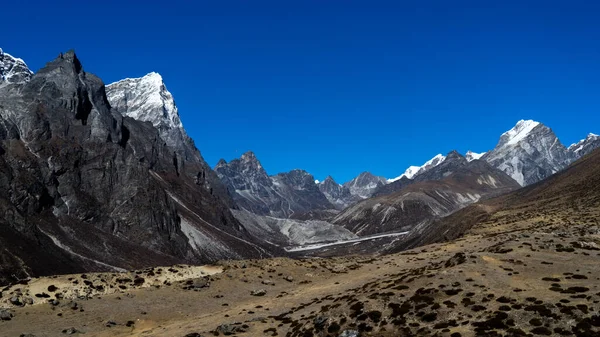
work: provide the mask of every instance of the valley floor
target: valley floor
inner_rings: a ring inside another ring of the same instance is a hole
[[[497,225],[474,232],[452,242],[426,246],[394,255],[292,260],[280,258],[276,259],[222,262],[218,267],[175,266],[121,274],[108,273],[51,277],[31,280],[28,285],[17,285],[3,289],[0,303],[13,318],[0,322],[0,336],[18,336],[29,333],[38,336],[60,336],[77,331],[88,336],[184,336],[194,333],[204,336],[235,334],[241,336],[338,336],[359,336],[351,331],[360,332],[360,336],[537,336],[549,335],[600,336],[600,228],[596,225],[560,225],[529,222],[508,227]],[[14,299],[25,302],[33,298],[34,305],[16,306],[9,303]],[[47,302],[63,293],[54,305]]]

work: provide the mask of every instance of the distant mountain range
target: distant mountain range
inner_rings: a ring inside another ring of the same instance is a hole
[[[309,173],[300,169],[270,175],[252,151],[228,162],[223,159],[211,170],[185,130],[173,97],[158,73],[151,73],[140,78],[129,78],[105,86],[100,78],[86,71],[73,51],[60,55],[35,74],[30,71],[24,61],[0,51],[0,248],[0,283],[14,282],[32,275],[140,268],[159,264],[204,263],[221,259],[252,258],[285,255],[287,246],[343,241],[360,242],[368,235],[405,232],[426,233],[442,219],[472,204],[537,183],[563,170],[600,146],[600,137],[592,134],[566,148],[550,129],[537,121],[522,120],[502,135],[496,147],[485,153],[467,152],[464,156],[456,151],[437,155],[422,165],[398,170],[399,176],[389,179],[364,172],[341,185],[330,176],[319,182]]]
[[[539,181],[565,168],[572,162],[600,146],[600,137],[592,134],[567,148],[558,139],[551,129],[538,122],[527,120],[521,120],[510,130],[502,134],[495,148],[485,153],[474,153],[470,151],[464,157],[455,151],[446,156],[439,154],[420,166],[411,166],[396,178],[388,179],[364,172],[355,178],[343,184],[339,184],[330,176],[319,182],[313,181],[312,176],[305,171],[298,170],[269,177],[254,154],[246,154],[241,158],[241,162],[246,162],[246,157],[250,156],[254,164],[249,166],[240,165],[240,159],[233,160],[229,165],[223,160],[214,168],[240,206],[261,215],[270,215],[280,217],[296,217],[312,211],[320,211],[317,215],[331,219],[336,212],[365,199],[393,194],[414,183],[434,180],[439,181],[455,172],[457,156],[464,163],[483,161],[489,164],[490,168],[502,171],[520,186],[526,186]],[[295,172],[304,176],[302,186],[295,185],[282,178]]]

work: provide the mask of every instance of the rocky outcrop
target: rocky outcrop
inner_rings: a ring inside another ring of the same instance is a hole
[[[0,89],[0,236],[2,269],[0,273],[0,284],[29,276],[97,270],[116,270],[182,262],[199,263],[228,258],[268,256],[267,252],[257,244],[230,212],[228,199],[214,192],[220,187],[205,179],[210,172],[198,161],[184,157],[166,143],[155,126],[122,115],[109,104],[102,81],[93,74],[86,72],[74,52],[70,51],[50,62],[28,81],[3,85]]]

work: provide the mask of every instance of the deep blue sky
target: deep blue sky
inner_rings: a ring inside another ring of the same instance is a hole
[[[12,1],[2,4],[2,30],[0,48],[25,60],[34,71],[63,51],[74,48],[87,70],[101,76],[106,83],[155,71],[161,73],[179,108],[184,125],[211,166],[221,158],[230,160],[252,149],[270,174],[297,168],[305,169],[321,179],[330,174],[341,183],[366,170],[388,177],[398,176],[409,165],[419,165],[434,155],[451,151],[485,151],[494,147],[501,133],[511,128],[520,119],[535,119],[551,127],[566,145],[585,137],[588,132],[600,133],[600,2],[596,1],[280,1],[81,1],[56,4],[52,1]]]

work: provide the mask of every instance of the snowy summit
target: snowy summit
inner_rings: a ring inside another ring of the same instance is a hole
[[[441,154],[438,154],[421,166],[411,166],[401,175],[395,178],[389,179],[388,178],[387,183],[391,183],[405,177],[409,179],[413,179],[416,176],[423,173],[432,168],[442,163],[446,158],[446,157]]]
[[[106,93],[111,106],[123,115],[141,121],[151,122],[153,126],[159,130],[161,136],[168,146],[177,149],[183,149],[187,144],[191,142],[184,129],[172,94],[168,91],[164,83],[161,75],[155,72],[152,72],[140,78],[127,78],[106,86]]]
[[[486,154],[486,152],[481,153],[477,153],[470,151],[468,151],[465,156],[468,162],[472,162],[471,161],[480,159],[482,156]]]
[[[10,54],[6,53],[0,48],[0,84],[7,83],[23,83],[29,81],[33,73],[22,59],[14,57]]]
[[[539,122],[531,120],[520,120],[512,129],[506,132],[501,135],[501,140],[504,140],[504,146],[511,145],[515,145],[527,137],[533,130],[536,127],[541,124]]]

